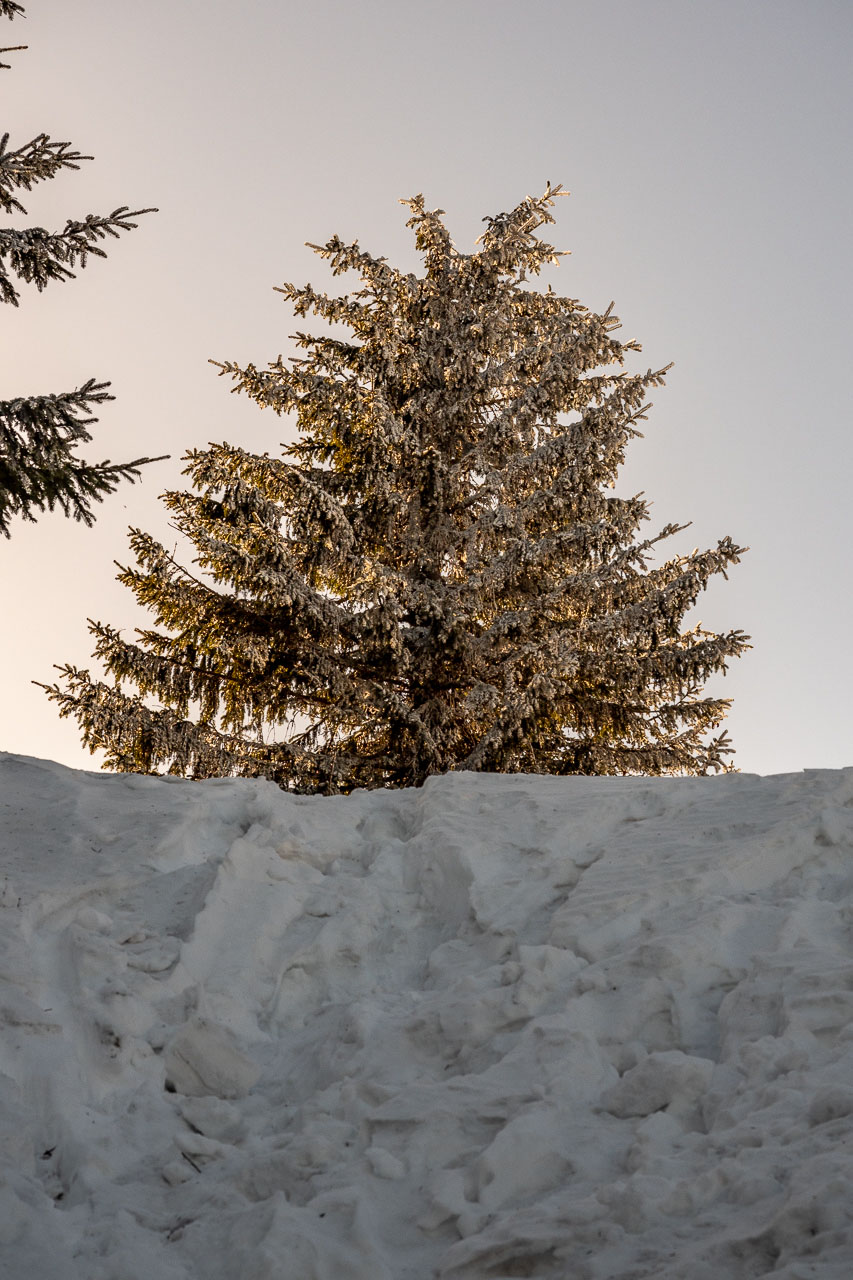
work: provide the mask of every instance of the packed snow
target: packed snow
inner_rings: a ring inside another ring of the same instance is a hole
[[[0,755],[0,1011],[0,1274],[10,1280],[578,1280],[741,1280],[762,1276],[850,1280],[853,1263],[853,770],[699,779],[568,778],[449,774],[417,790],[360,792],[341,798],[294,797],[263,781],[200,782],[75,772],[53,763]]]

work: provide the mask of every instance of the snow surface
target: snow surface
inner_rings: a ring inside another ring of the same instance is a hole
[[[414,791],[358,793],[344,799],[293,797],[264,782],[225,780],[204,783],[90,774],[8,754],[0,757],[0,1010],[0,1275],[16,1280],[482,1280],[524,1276],[548,1280],[738,1280],[761,1276],[850,1280],[853,1259],[853,770],[711,779],[579,779],[451,774]]]

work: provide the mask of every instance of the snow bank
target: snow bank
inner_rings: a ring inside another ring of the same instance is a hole
[[[761,1276],[848,1280],[853,1262],[853,770],[699,780],[579,779],[451,774],[413,792],[374,792],[333,799],[290,797],[268,784],[228,780],[200,783],[74,772],[52,763],[0,755],[0,1011],[0,1274],[22,1280],[493,1280],[529,1275],[542,1280],[725,1280]]]

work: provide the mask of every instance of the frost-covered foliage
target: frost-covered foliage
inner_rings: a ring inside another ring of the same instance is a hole
[[[91,441],[92,408],[111,398],[107,384],[90,379],[75,392],[0,401],[0,531],[8,537],[13,516],[34,520],[36,512],[59,508],[90,526],[94,521],[92,505],[116,489],[121,480],[138,478],[140,466],[154,459],[142,458],[123,464],[89,464],[76,457],[75,448]],[[73,278],[75,266],[85,267],[89,255],[106,256],[100,242],[138,225],[132,220],[149,210],[130,211],[125,205],[105,216],[89,214],[81,221],[69,219],[62,231],[52,232],[40,227],[0,227],[0,302],[17,306],[20,297],[15,280],[44,289],[49,282]],[[8,215],[27,213],[14,192],[31,191],[39,183],[53,178],[64,169],[79,169],[80,162],[91,158],[73,150],[68,142],[54,142],[44,133],[17,147],[10,147],[8,132],[0,135],[0,211]],[[22,6],[9,0],[0,0],[0,17],[22,16]],[[0,53],[13,52],[26,46],[0,49]]]
[[[714,736],[729,702],[702,696],[703,683],[747,646],[742,632],[682,631],[682,620],[711,576],[737,562],[742,550],[726,537],[714,548],[649,566],[650,552],[680,526],[639,539],[648,504],[612,491],[627,446],[664,371],[627,372],[616,318],[523,282],[559,256],[538,234],[561,188],[550,188],[487,222],[475,253],[457,252],[438,211],[427,211],[421,195],[405,202],[426,271],[418,277],[335,237],[316,250],[335,274],[357,272],[361,287],[340,298],[287,284],[281,291],[300,317],[312,313],[349,329],[352,337],[297,335],[305,355],[265,368],[219,365],[259,405],[298,417],[299,438],[277,458],[221,444],[186,455],[193,491],[165,495],[176,526],[195,544],[201,575],[189,571],[146,532],[130,531],[137,564],[119,575],[157,622],[129,643],[111,625],[92,624],[97,654],[114,680],[105,684],[70,666],[50,692],[112,769],[268,776],[287,788],[308,792],[416,784],[448,770],[566,774],[703,773],[725,767],[727,735]]]

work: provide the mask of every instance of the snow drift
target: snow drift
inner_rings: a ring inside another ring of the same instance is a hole
[[[0,1272],[12,1280],[489,1280],[531,1275],[539,1280],[849,1278],[853,1245],[853,770],[709,779],[584,779],[448,774],[415,791],[362,793],[331,799],[288,796],[269,784],[229,780],[200,783],[74,772],[52,763],[0,755],[2,862],[0,869]]]

